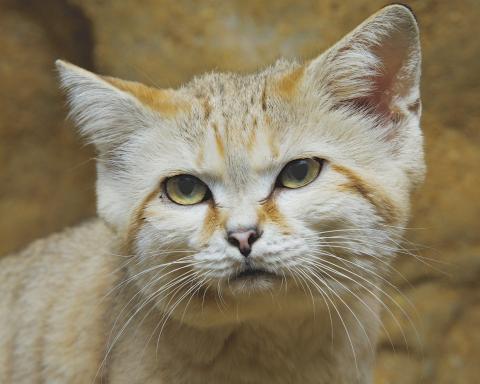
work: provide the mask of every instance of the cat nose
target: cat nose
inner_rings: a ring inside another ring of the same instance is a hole
[[[251,228],[249,229],[243,229],[232,231],[227,232],[227,239],[230,244],[238,248],[241,254],[246,257],[250,256],[252,245],[261,235],[257,228]]]

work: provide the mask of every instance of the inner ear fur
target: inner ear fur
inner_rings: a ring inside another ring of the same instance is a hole
[[[328,94],[334,108],[347,108],[367,113],[383,120],[395,120],[410,114],[419,114],[420,102],[420,94],[419,87],[421,55],[418,27],[414,16],[408,7],[398,5],[392,5],[384,8],[369,18],[322,55],[312,61],[307,69],[312,80]]]

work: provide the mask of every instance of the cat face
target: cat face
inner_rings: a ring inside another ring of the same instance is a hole
[[[73,115],[82,131],[96,146],[99,152],[97,192],[99,214],[124,236],[128,251],[136,261],[129,264],[130,273],[146,297],[173,316],[186,317],[189,321],[210,323],[255,316],[272,309],[271,296],[306,306],[308,301],[343,295],[357,288],[376,291],[397,247],[397,242],[408,215],[408,200],[411,189],[422,179],[424,170],[421,133],[419,127],[419,99],[420,51],[416,24],[410,12],[402,6],[390,6],[369,19],[336,45],[313,61],[302,64],[281,61],[261,72],[252,75],[212,74],[198,78],[178,90],[158,90],[135,83],[95,75],[65,63],[59,63],[62,81],[69,93]]]

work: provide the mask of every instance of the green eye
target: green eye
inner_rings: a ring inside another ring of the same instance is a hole
[[[289,162],[283,169],[280,174],[278,180],[278,185],[288,188],[294,189],[302,187],[312,182],[318,175],[321,169],[321,161],[314,159],[308,158],[306,159],[300,159]]]
[[[202,181],[195,177],[190,175],[177,175],[179,176],[174,176],[168,179],[165,184],[165,190],[169,199],[178,204],[183,205],[191,205],[199,203],[207,199],[210,192],[207,186]]]

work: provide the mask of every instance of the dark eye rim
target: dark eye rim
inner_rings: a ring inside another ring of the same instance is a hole
[[[199,178],[193,175],[189,174],[179,174],[171,176],[170,176],[164,179],[162,183],[162,190],[165,195],[169,200],[171,202],[177,205],[184,207],[197,205],[208,201],[212,199],[212,194],[208,185]],[[196,203],[192,204],[183,204],[179,203],[172,198],[168,192],[167,184],[169,180],[176,178],[183,177],[181,176],[186,176],[191,177],[195,179],[201,183],[206,186],[206,192],[204,198],[200,201]]]
[[[278,189],[286,189],[291,190],[300,189],[306,187],[316,180],[322,171],[323,167],[325,163],[325,160],[317,157],[303,157],[305,158],[300,158],[294,159],[285,164],[281,171],[279,173],[276,180],[275,184],[275,188]],[[308,183],[303,186],[296,188],[291,188],[284,185],[281,181],[281,177],[286,168],[293,163],[302,160],[313,160],[315,161],[320,165],[318,173],[314,179],[313,179]]]

